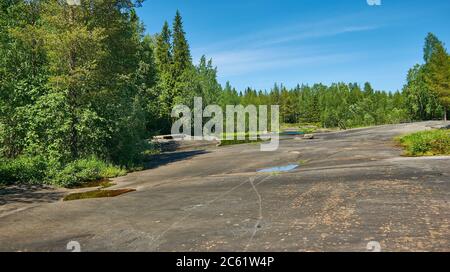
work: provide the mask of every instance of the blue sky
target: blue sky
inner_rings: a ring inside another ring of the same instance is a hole
[[[240,91],[249,86],[258,89],[270,89],[276,81],[292,88],[297,84],[330,83],[339,81],[364,83],[369,80],[375,89],[394,91],[402,88],[408,69],[416,63],[422,62],[422,49],[425,37],[428,32],[434,32],[445,44],[450,44],[450,0],[381,0],[381,6],[369,6],[366,0],[146,0],[138,12],[146,27],[146,31],[151,34],[159,32],[165,20],[171,23],[177,8],[181,13],[195,63],[204,53],[217,66],[219,81],[223,86],[227,80]]]

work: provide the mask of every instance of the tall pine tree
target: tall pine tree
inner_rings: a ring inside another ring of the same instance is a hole
[[[174,75],[176,79],[187,69],[191,68],[192,64],[192,60],[188,43],[186,39],[185,34],[183,27],[183,23],[181,15],[179,11],[177,11],[174,19],[173,26],[173,63]]]

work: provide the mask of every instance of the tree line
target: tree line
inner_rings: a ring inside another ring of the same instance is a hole
[[[172,123],[171,110],[175,104],[192,105],[194,96],[202,96],[204,104],[233,105],[241,104],[267,105],[280,104],[282,123],[317,123],[324,127],[349,128],[359,126],[441,118],[450,108],[449,88],[450,59],[443,44],[432,33],[427,37],[424,52],[424,63],[409,70],[407,83],[402,91],[390,92],[376,90],[368,83],[361,87],[357,84],[336,83],[329,86],[321,84],[299,85],[292,89],[276,84],[269,90],[237,90],[228,83],[223,87],[218,83],[216,66],[204,56],[194,65],[184,29],[181,14],[177,11],[171,24],[165,22],[160,33],[153,35],[145,34],[145,28],[135,12],[144,0],[97,0],[81,1],[81,6],[70,6],[64,0],[2,0],[0,4],[0,164],[24,158],[37,158],[46,165],[45,169],[62,169],[77,160],[92,158],[129,168],[141,164],[149,145],[148,140],[152,135],[169,132]]]
[[[268,91],[256,90],[249,87],[242,92],[238,91],[228,83],[223,88],[220,102],[222,106],[229,104],[253,104],[257,105],[264,104],[268,105],[273,104],[280,105],[281,113],[281,121],[287,123],[317,123],[324,127],[339,127],[344,129],[352,127],[437,119],[447,119],[447,115],[450,108],[450,57],[446,50],[444,44],[431,32],[425,39],[423,64],[417,64],[409,70],[406,83],[402,90],[392,92],[380,90],[374,90],[368,81],[362,86],[356,83],[335,83],[328,86],[322,84],[306,85],[299,85],[289,89],[277,83]]]

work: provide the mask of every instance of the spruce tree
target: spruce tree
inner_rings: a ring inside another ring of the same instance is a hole
[[[173,26],[173,64],[174,74],[175,78],[179,77],[185,70],[190,68],[192,64],[192,60],[188,43],[185,37],[185,33],[183,27],[183,23],[181,15],[178,10],[174,19]]]
[[[174,78],[172,73],[173,69],[172,40],[172,35],[168,23],[164,22],[161,32],[157,35],[155,53],[155,62],[158,70],[156,91],[159,105],[156,108],[159,118],[159,129],[167,133],[170,126],[170,113],[173,104],[174,90],[174,84],[175,86]]]
[[[432,55],[435,51],[436,49],[441,43],[437,37],[432,33],[428,33],[427,37],[425,39],[425,43],[423,51],[424,51],[424,59],[425,63],[428,63],[430,60]]]
[[[160,34],[158,35],[156,39],[155,58],[159,73],[168,73],[170,70],[170,66],[172,63],[172,57],[171,32],[167,21],[165,21],[162,29]]]

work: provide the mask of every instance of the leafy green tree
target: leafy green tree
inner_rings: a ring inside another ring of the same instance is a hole
[[[0,151],[0,155],[9,158],[14,158],[22,154],[26,149],[30,132],[33,127],[34,116],[29,110],[46,91],[45,85],[47,78],[47,60],[42,40],[42,35],[39,30],[41,25],[41,13],[42,5],[40,1],[29,1],[11,0],[0,2]]]
[[[450,107],[450,58],[445,49],[443,44],[439,41],[436,42],[430,56],[427,57],[428,61],[425,65],[425,80],[427,84],[429,89],[435,93],[444,109],[444,119],[447,120],[447,112]]]
[[[427,120],[436,118],[441,113],[442,109],[437,98],[435,94],[429,90],[429,86],[425,81],[425,73],[423,65],[416,65],[408,72],[407,83],[403,90],[403,94],[405,98],[406,102],[406,106],[412,119],[415,120]]]
[[[99,75],[99,64],[106,55],[105,40],[107,35],[102,27],[89,28],[84,22],[89,14],[85,7],[70,6],[54,1],[47,1],[43,8],[42,15],[45,47],[49,60],[50,75],[49,80],[49,87],[53,90],[47,95],[49,99],[58,94],[60,111],[64,112],[64,116],[60,123],[53,123],[55,130],[63,128],[61,143],[67,143],[70,151],[70,158],[77,159],[83,152],[82,130],[89,130],[85,126],[89,127],[88,120],[99,118],[95,111],[89,107],[90,95],[96,88],[96,81]],[[65,155],[64,146],[59,146],[61,152]],[[49,28],[53,31],[45,31]]]
[[[211,58],[208,62],[205,56],[202,56],[199,65],[196,67],[201,90],[201,95],[203,99],[203,103],[206,105],[210,105],[219,103],[220,97],[222,90],[220,85],[217,80],[217,71],[216,67],[213,67]]]
[[[45,155],[57,161],[64,162],[92,155],[114,160],[114,154],[132,152],[126,149],[123,142],[140,140],[135,138],[128,138],[122,135],[128,133],[130,110],[139,89],[136,85],[136,77],[141,64],[139,60],[141,29],[130,1],[124,1],[117,5],[109,1],[83,1],[81,6],[69,6],[64,2],[44,1],[40,11],[41,20],[38,31],[42,36],[42,42],[48,64],[48,79],[45,83],[46,90],[29,109],[31,115],[35,117],[31,123],[32,127],[28,132],[28,151]]]

